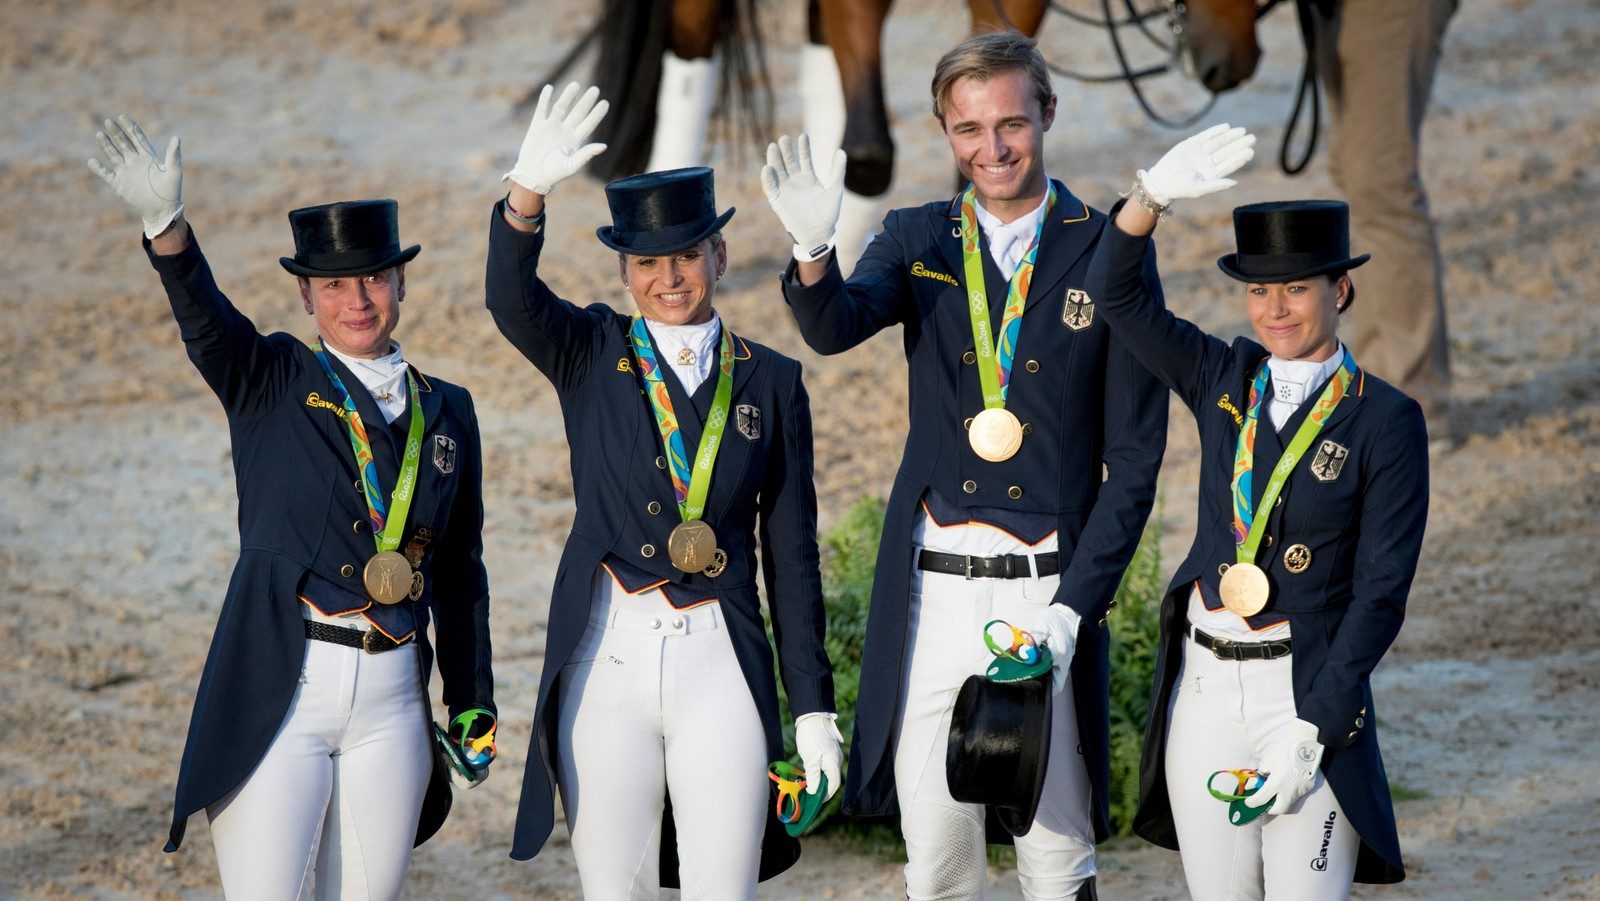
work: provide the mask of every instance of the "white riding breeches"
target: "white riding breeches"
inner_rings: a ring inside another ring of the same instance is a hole
[[[1182,665],[1169,708],[1170,723],[1164,761],[1167,786],[1189,892],[1196,901],[1282,899],[1343,899],[1349,896],[1360,842],[1322,773],[1317,774],[1314,788],[1285,815],[1266,815],[1240,827],[1228,821],[1228,805],[1208,794],[1207,779],[1218,770],[1257,767],[1262,755],[1296,716],[1292,682],[1292,655],[1270,660],[1231,661],[1221,659],[1186,637]]]
[[[308,638],[303,674],[278,733],[257,767],[241,786],[207,809],[224,892],[228,899],[398,899],[409,865],[423,799],[432,769],[430,737],[415,643],[378,654]]]
[[[596,574],[597,621],[592,619],[577,650],[560,673],[557,777],[585,898],[606,900],[660,897],[659,861],[664,804],[670,792],[680,881],[685,898],[754,899],[766,816],[770,816],[767,737],[732,645],[718,602],[676,611],[662,599],[655,606],[641,606],[641,598],[660,599],[659,591],[623,597],[602,570]],[[600,603],[607,594],[617,599],[617,604]]]
[[[946,774],[946,758],[952,710],[960,688],[969,676],[983,673],[993,658],[983,642],[983,626],[992,619],[1004,619],[1024,630],[1037,622],[1055,592],[1060,577],[967,580],[963,576],[913,571],[907,658],[895,748],[895,775],[903,835],[907,844],[906,887],[910,899],[982,898],[986,884],[985,809],[980,805],[957,802],[950,795]],[[1015,839],[1019,883],[1028,899],[1071,899],[1095,871],[1090,785],[1079,741],[1071,683],[1054,697],[1050,752],[1041,801],[1031,830]],[[1054,550],[1054,535],[1047,545],[994,549],[995,530],[982,526],[940,527],[936,550],[953,553],[1040,553]],[[933,528],[918,531],[931,543]]]

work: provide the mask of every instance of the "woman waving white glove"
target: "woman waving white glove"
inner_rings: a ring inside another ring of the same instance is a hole
[[[1138,170],[1138,181],[1151,200],[1164,209],[1175,200],[1198,198],[1233,186],[1237,183],[1228,177],[1253,158],[1256,137],[1240,127],[1231,127],[1224,123],[1209,128],[1178,143],[1148,170]]]
[[[591,160],[606,149],[605,143],[585,143],[608,111],[610,103],[599,99],[598,87],[590,87],[579,95],[580,87],[576,82],[568,84],[552,104],[553,85],[546,85],[541,91],[534,114],[522,143],[515,166],[503,177],[539,195],[549,195],[558,184],[580,171]]]
[[[766,163],[761,172],[761,180],[768,202],[795,243],[793,255],[796,260],[807,262],[822,258],[832,250],[844,192],[843,180],[847,154],[841,149],[834,152],[827,181],[823,181],[814,163],[809,136],[803,133],[795,141],[784,135],[768,146]]]
[[[126,115],[120,115],[115,122],[105,119],[103,131],[95,133],[105,160],[89,159],[87,165],[141,216],[146,237],[152,239],[166,230],[183,211],[181,150],[179,138],[175,135],[169,141],[164,158],[158,158],[153,145],[137,123]]]

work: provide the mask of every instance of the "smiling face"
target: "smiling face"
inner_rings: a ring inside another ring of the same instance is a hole
[[[1056,103],[1054,95],[1041,107],[1025,69],[1009,69],[983,80],[965,76],[954,83],[944,107],[943,127],[962,176],[972,182],[979,204],[1007,223],[1039,206],[1047,191],[1043,160],[1043,135],[1053,125]]]
[[[1259,341],[1269,352],[1283,359],[1319,361],[1328,359],[1338,348],[1337,321],[1350,290],[1349,277],[1315,276],[1307,279],[1283,283],[1249,283],[1246,287],[1249,318]]]
[[[726,270],[726,248],[720,236],[712,236],[693,246],[670,255],[652,256],[619,255],[619,270],[623,282],[642,315],[652,321],[668,325],[702,324],[711,320],[715,284]]]
[[[406,292],[402,266],[354,276],[299,278],[299,286],[306,312],[314,317],[323,341],[332,348],[353,357],[371,359],[388,354],[391,349],[391,336],[399,321],[399,306]]]

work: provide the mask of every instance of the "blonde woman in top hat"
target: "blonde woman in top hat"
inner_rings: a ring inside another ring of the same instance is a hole
[[[754,898],[757,882],[790,867],[800,849],[774,816],[767,765],[784,757],[775,679],[756,581],[757,550],[781,671],[812,798],[838,790],[841,760],[819,574],[809,405],[798,363],[730,331],[714,304],[730,255],[721,231],[734,211],[716,212],[711,169],[681,169],[620,179],[605,186],[613,221],[596,234],[617,255],[615,287],[638,312],[618,312],[605,302],[579,307],[555,295],[541,268],[551,193],[604,147],[585,142],[607,108],[596,90],[570,85],[557,97],[545,87],[509,179],[513,187],[491,214],[486,302],[504,336],[552,382],[570,443],[576,513],[552,590],[546,653],[512,853],[523,860],[539,852],[554,825],[554,791],[558,786],[585,896],[600,899],[656,897],[661,887],[681,887],[688,898]]]
[[[1411,398],[1362,370],[1338,337],[1339,316],[1357,297],[1350,272],[1369,258],[1348,252],[1348,206],[1332,200],[1243,205],[1233,212],[1238,249],[1218,260],[1223,273],[1239,281],[1254,337],[1219,340],[1152,302],[1154,276],[1146,267],[1151,234],[1168,205],[1230,187],[1228,176],[1252,157],[1254,138],[1224,124],[1183,141],[1138,177],[1095,253],[1088,288],[1103,316],[1134,354],[1182,399],[1198,420],[1201,453],[1197,536],[1162,606],[1161,635],[1135,831],[1156,844],[1180,850],[1190,892],[1196,899],[1344,899],[1354,881],[1388,883],[1404,878],[1393,812],[1378,743],[1370,674],[1398,633],[1422,542],[1428,503],[1427,437],[1421,409]]]
[[[203,809],[208,817],[224,894],[231,898],[398,898],[413,850],[440,827],[450,806],[450,780],[470,788],[487,778],[494,724],[486,575],[481,559],[481,475],[478,426],[467,390],[416,370],[394,338],[405,293],[405,265],[421,247],[401,248],[394,200],[351,201],[290,211],[296,255],[279,261],[298,280],[299,300],[316,325],[310,346],[286,333],[263,334],[220,291],[185,214],[178,137],[160,157],[137,124],[125,115],[97,135],[104,158],[89,164],[143,219],[146,254],[162,281],[190,359],[223,405],[232,439],[241,549],[202,672],[179,774],[167,851],[180,845],[188,817]],[[426,688],[435,650],[427,637],[431,618],[446,703],[459,737],[475,739],[481,765],[471,774],[445,770],[432,751]]]

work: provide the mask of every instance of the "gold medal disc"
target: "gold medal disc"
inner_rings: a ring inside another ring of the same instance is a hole
[[[364,568],[363,579],[368,594],[376,602],[387,605],[395,604],[407,598],[413,587],[413,571],[409,561],[401,554],[395,551],[382,551],[371,558]]]
[[[668,538],[668,551],[669,559],[675,567],[687,573],[702,572],[713,563],[716,550],[716,538],[712,528],[702,520],[692,520],[681,523],[673,529]]]
[[[1020,447],[1023,437],[1022,425],[1014,414],[1003,408],[987,408],[975,415],[969,430],[969,442],[976,455],[990,462],[1002,462],[1014,456]]]
[[[1252,563],[1236,563],[1228,568],[1221,578],[1219,585],[1219,591],[1224,608],[1240,616],[1249,616],[1259,613],[1266,605],[1270,596],[1270,584],[1264,571]]]

